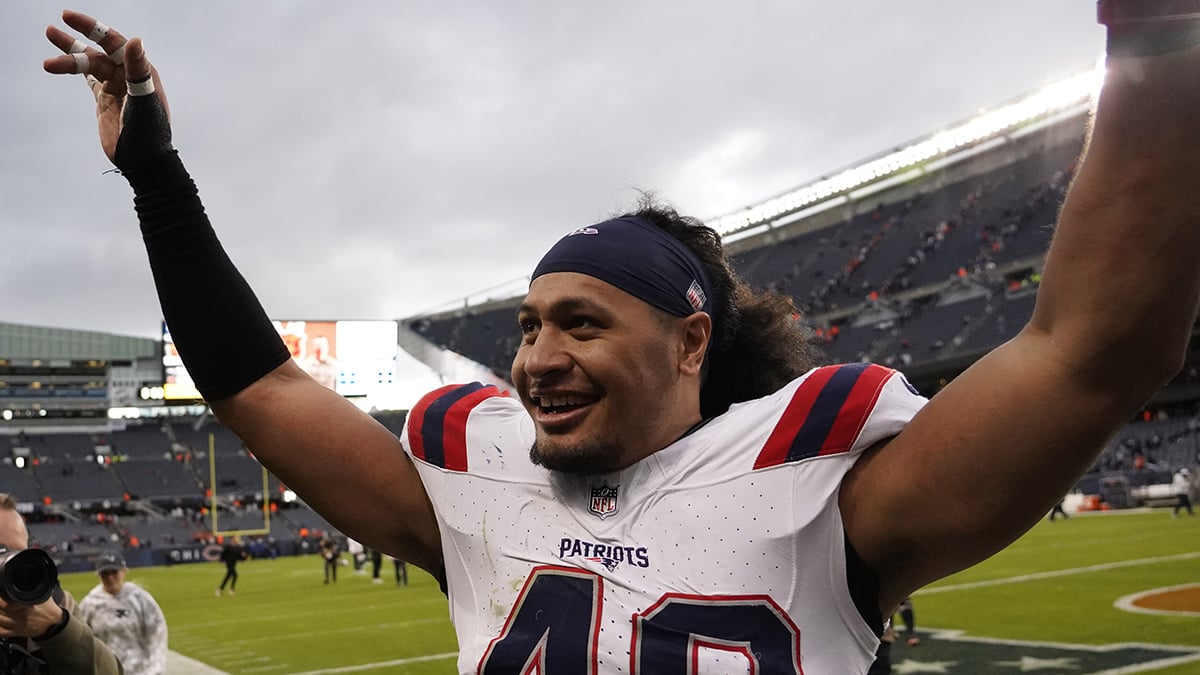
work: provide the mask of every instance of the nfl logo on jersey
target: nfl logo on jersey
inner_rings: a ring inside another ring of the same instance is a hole
[[[618,503],[617,501],[619,486],[611,487],[607,485],[592,488],[589,506],[589,511],[602,519],[604,519],[614,514],[618,511]]]

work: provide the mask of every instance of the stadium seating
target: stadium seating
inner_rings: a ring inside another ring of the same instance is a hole
[[[1032,316],[1043,259],[1082,144],[1082,134],[1059,127],[1031,152],[1015,154],[1008,162],[995,159],[976,172],[934,172],[890,198],[887,193],[867,204],[847,204],[841,218],[829,218],[828,224],[790,234],[781,228],[739,244],[729,255],[736,272],[757,288],[790,295],[829,362],[874,361],[902,370],[928,396],[980,356],[1015,336]],[[1145,503],[1138,490],[1169,481],[1170,469],[1200,463],[1200,426],[1195,405],[1171,407],[1164,419],[1132,423],[1104,452],[1077,488],[1129,506]],[[505,378],[518,344],[517,331],[510,327],[518,298],[508,302],[411,319],[408,325],[435,344],[464,355]],[[1200,400],[1200,342],[1195,343],[1186,371],[1168,388],[1170,400]]]
[[[17,500],[42,506],[27,517],[32,544],[52,551],[64,571],[87,569],[96,553],[116,547],[124,547],[131,565],[201,560],[200,550],[217,540],[212,528],[208,440],[212,434],[217,458],[217,525],[221,532],[263,530],[264,518],[261,507],[264,469],[229,430],[210,419],[179,419],[121,429],[99,436],[91,432],[20,435],[0,442],[0,491],[12,494]],[[282,486],[276,477],[267,475],[273,506],[269,536],[262,536],[262,549],[284,554],[298,554],[315,550],[315,543],[325,532],[337,532],[329,523],[301,502],[281,503]],[[397,434],[403,426],[404,412],[380,414],[380,422]],[[21,448],[29,463],[25,468],[17,468],[11,448]],[[157,554],[149,557],[135,552],[143,549]]]

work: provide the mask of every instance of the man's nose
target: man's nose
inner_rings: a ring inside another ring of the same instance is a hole
[[[526,345],[522,352],[523,360],[522,367],[526,374],[534,378],[543,377],[548,374],[570,370],[573,362],[564,347],[567,336],[560,331],[550,328],[543,327],[538,333],[532,344]]]

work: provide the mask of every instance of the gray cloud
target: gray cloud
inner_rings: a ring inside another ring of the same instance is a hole
[[[176,140],[227,248],[274,316],[323,318],[396,318],[416,313],[523,275],[560,233],[631,205],[639,188],[656,190],[684,211],[707,217],[731,211],[1089,66],[1103,45],[1090,3],[1017,0],[1005,4],[867,1],[855,3],[742,3],[356,2],[161,3],[142,0],[113,7],[95,0],[76,6],[130,35],[142,35],[170,96]],[[55,53],[41,32],[58,14],[21,2],[6,10],[6,38],[0,50],[10,74],[0,166],[0,320],[153,336],[160,318],[124,179],[112,174],[97,146],[87,89],[75,78],[46,76],[39,61]]]

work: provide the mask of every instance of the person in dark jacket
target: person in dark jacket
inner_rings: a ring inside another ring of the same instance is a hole
[[[238,575],[236,568],[238,562],[245,559],[247,555],[246,549],[242,544],[240,538],[235,536],[230,539],[223,545],[219,560],[225,563],[227,571],[216,593],[219,598],[223,593],[227,584],[229,585],[229,595],[235,595],[236,586]]]

